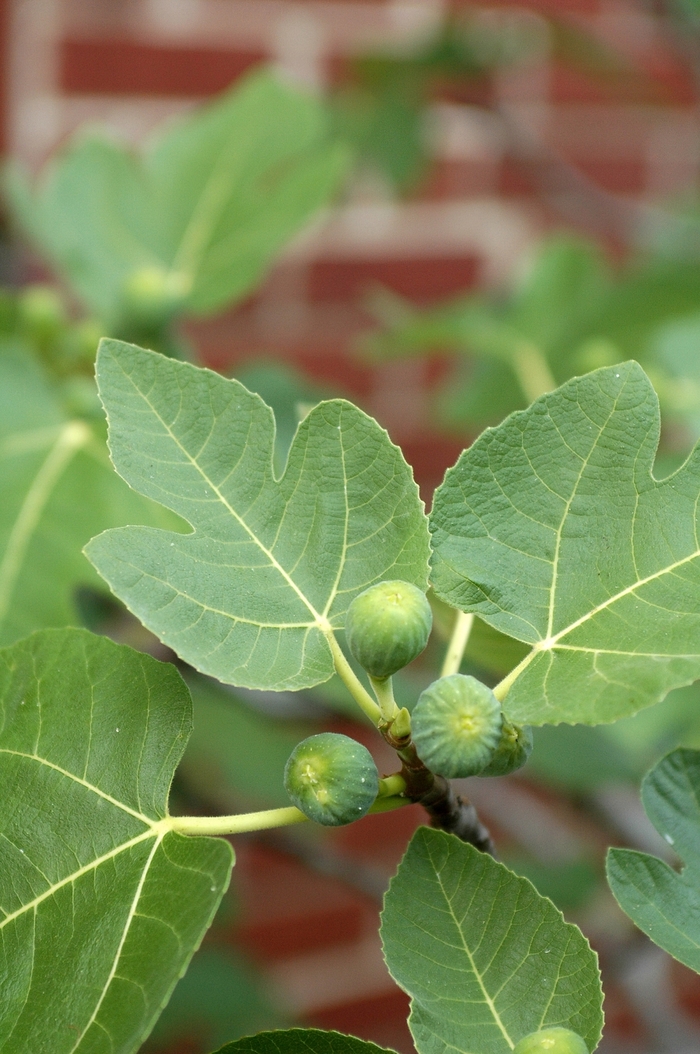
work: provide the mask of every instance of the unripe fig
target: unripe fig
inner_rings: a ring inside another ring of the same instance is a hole
[[[412,714],[412,735],[419,757],[434,772],[447,778],[464,777],[478,774],[489,764],[500,741],[503,720],[500,706],[491,689],[472,677],[456,673],[440,678],[427,688],[420,696]]]
[[[182,276],[175,272],[170,272],[159,266],[145,266],[134,271],[125,279],[122,289],[122,311],[125,317],[130,323],[142,326],[157,328],[166,324],[183,305],[186,292],[185,284]]]
[[[531,1034],[520,1039],[513,1050],[512,1054],[589,1054],[588,1047],[580,1035],[566,1028],[558,1027],[552,1027]]]
[[[532,750],[533,742],[531,729],[511,723],[508,719],[504,718],[500,740],[490,761],[487,765],[478,775],[483,776],[505,776],[520,769],[526,762]]]
[[[318,823],[329,826],[344,825],[364,816],[378,795],[379,776],[371,754],[363,745],[348,737],[337,733],[322,733],[307,738],[294,749],[285,767],[284,786],[291,800],[308,817]]]
[[[386,581],[370,587],[356,597],[349,606],[345,625],[346,639],[351,652],[363,668],[373,677],[382,679],[390,676],[416,658],[426,646],[432,625],[432,613],[425,594],[414,585],[401,581]]]

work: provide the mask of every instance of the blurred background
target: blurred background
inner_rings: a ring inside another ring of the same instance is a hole
[[[679,466],[700,434],[700,0],[532,0],[518,4],[415,0],[0,0],[0,142],[7,158],[0,258],[0,408],[17,400],[19,369],[35,371],[21,389],[30,415],[66,413],[99,421],[90,372],[99,335],[122,336],[236,376],[263,395],[277,413],[280,464],[304,409],[326,395],[349,397],[380,420],[413,466],[427,505],[445,470],[480,430],[575,374],[634,356],[646,367],[659,393],[663,423],[657,475]],[[256,1029],[294,1023],[341,1029],[409,1054],[408,999],[394,986],[382,962],[377,925],[383,891],[422,812],[412,807],[332,832],[296,829],[237,838],[234,880],[216,922],[145,1049],[151,1054],[198,1054]],[[609,728],[542,728],[529,765],[514,778],[468,782],[466,789],[496,837],[501,859],[529,878],[583,929],[601,956],[607,1017],[603,1054],[680,1054],[700,1050],[700,979],[647,941],[618,910],[603,880],[604,849],[614,843],[673,857],[642,812],[637,788],[645,769],[678,743],[700,747],[700,690],[676,690],[666,702]],[[162,302],[159,271],[125,249],[120,224],[135,194],[114,158],[134,158],[207,100],[246,80],[264,65],[285,89],[311,100],[329,152],[323,192],[299,206],[297,221],[271,235],[262,266],[215,297]],[[335,683],[295,695],[232,690],[183,668],[195,701],[195,733],[174,789],[174,808],[205,813],[285,804],[281,770],[294,744],[314,730],[330,729],[354,735],[372,749],[383,772],[396,766]],[[23,632],[73,619],[165,658],[175,659],[102,592],[86,567],[70,576],[71,614],[19,618]],[[464,668],[493,683],[518,662],[521,647],[476,623]],[[436,674],[454,615],[436,605],[436,636],[428,651],[397,680],[400,700],[408,705]],[[125,260],[113,303],[103,292],[121,251]],[[102,266],[99,290],[89,283]]]

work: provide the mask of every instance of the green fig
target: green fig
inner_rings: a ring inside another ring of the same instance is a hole
[[[508,719],[504,718],[500,740],[490,761],[478,775],[483,776],[504,776],[516,771],[526,763],[532,750],[533,740],[531,729],[511,723]]]
[[[285,767],[284,784],[290,799],[310,819],[325,826],[338,826],[347,824],[365,815],[377,797],[379,786],[379,776],[371,754],[363,745],[348,737],[337,733],[322,733],[307,738],[294,749]]]
[[[122,302],[121,309],[125,319],[131,324],[148,328],[159,328],[168,323],[175,314],[183,307],[186,294],[186,283],[182,276],[175,272],[170,272],[159,266],[145,266],[131,272],[125,280],[122,289]]]
[[[361,666],[372,676],[379,679],[387,678],[416,658],[426,646],[432,625],[432,612],[425,594],[414,585],[401,581],[386,581],[370,587],[355,598],[350,605],[346,617],[345,630],[348,647]]]
[[[473,677],[456,673],[443,677],[433,683],[420,696],[411,717],[413,741],[420,758],[433,772],[448,778],[473,776],[481,772],[490,762],[500,742],[503,719],[499,703],[491,690]]]
[[[514,1048],[512,1054],[589,1054],[588,1047],[580,1035],[566,1028],[560,1027],[552,1027],[531,1034],[520,1039]]]

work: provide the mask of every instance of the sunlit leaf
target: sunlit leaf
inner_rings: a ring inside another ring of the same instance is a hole
[[[478,613],[487,623],[533,647],[511,682],[505,705],[513,719],[532,724],[609,722],[658,701],[671,689],[700,677],[700,543],[698,539],[698,496],[700,492],[700,455],[697,451],[677,473],[659,482],[651,475],[659,434],[658,401],[646,375],[636,363],[628,363],[574,379],[482,435],[447,474],[435,497],[432,515],[434,554],[433,585],[437,594],[455,606]]]
[[[597,958],[580,931],[565,920],[551,902],[537,893],[531,883],[480,851],[443,832],[421,828],[415,834],[385,899],[381,930],[387,964],[394,979],[412,996],[410,1026],[419,1054],[508,1054],[520,1038],[544,1027],[563,1026],[582,1034],[592,1052],[599,1040],[602,1026],[602,996]]]
[[[278,481],[273,474],[274,425],[270,408],[236,381],[119,342],[105,341],[98,358],[98,380],[110,422],[110,447],[116,468],[133,488],[175,510],[193,526],[193,534],[179,535],[135,526],[103,534],[91,542],[85,552],[118,596],[155,633],[193,666],[226,682],[254,688],[296,689],[322,683],[334,673],[328,633],[344,626],[345,613],[354,596],[375,582],[396,577],[425,587],[428,550],[427,525],[413,477],[400,452],[377,423],[346,401],[335,400],[318,404],[298,427],[284,475]]]

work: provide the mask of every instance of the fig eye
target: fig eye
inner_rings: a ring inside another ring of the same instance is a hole
[[[434,772],[448,778],[464,777],[478,774],[490,763],[501,739],[503,719],[499,703],[491,690],[473,677],[460,674],[452,674],[437,680],[422,693],[413,711],[411,720],[413,740],[420,759]]]
[[[364,746],[349,737],[336,733],[322,733],[307,738],[294,749],[285,767],[284,784],[291,801],[310,819],[327,826],[338,826],[349,823],[365,815],[376,798],[379,788],[379,776],[371,754]]]

